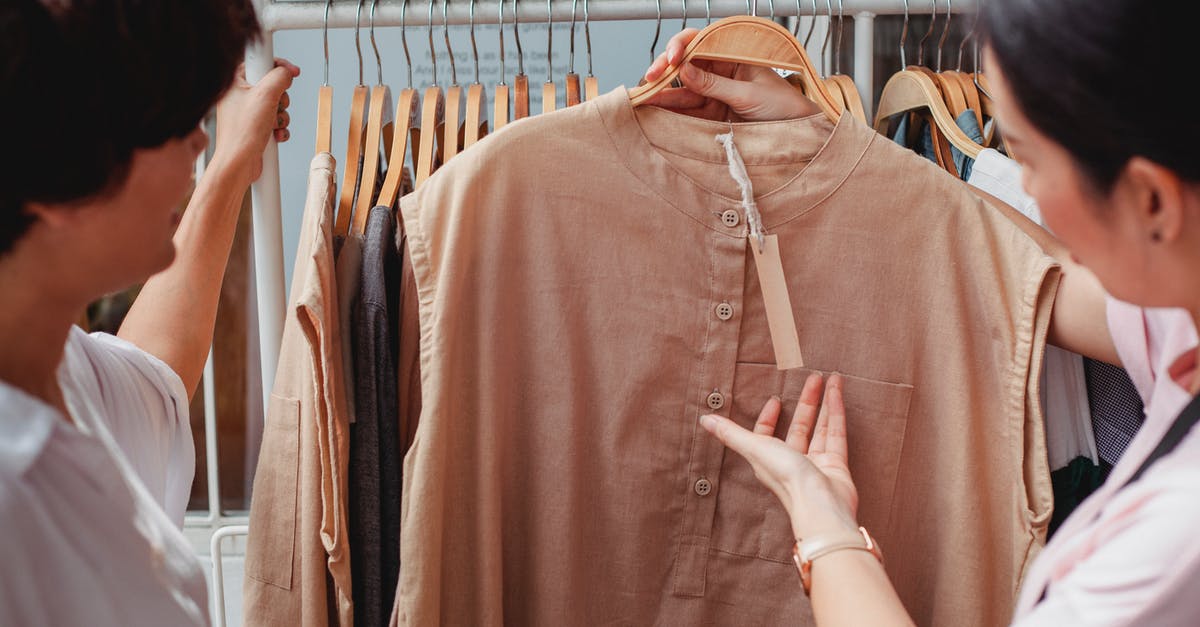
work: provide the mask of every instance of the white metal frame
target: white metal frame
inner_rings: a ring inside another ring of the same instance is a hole
[[[262,177],[252,185],[254,266],[263,405],[264,409],[273,384],[284,320],[285,292],[278,146],[272,138],[264,155]],[[246,516],[223,516],[220,501],[215,405],[211,356],[204,375],[206,441],[209,514],[188,516],[187,527],[210,537],[210,552],[213,563],[213,621],[217,627],[225,625],[224,590],[221,543],[224,539],[247,534]],[[854,19],[854,78],[869,113],[873,108],[874,16],[879,15],[925,15],[943,10],[934,0],[927,4],[916,0],[835,0],[835,9]],[[247,78],[254,83],[273,68],[273,36],[276,31],[298,29],[321,29],[325,23],[325,2],[321,0],[255,0],[264,32],[261,42],[246,52]],[[760,15],[783,17],[810,16],[814,0],[777,0],[772,8],[769,0],[693,0],[686,5],[686,18],[704,18],[707,11],[714,17],[746,14],[748,6]],[[596,21],[617,20],[674,19],[685,17],[684,3],[673,0],[588,0],[588,18]],[[353,28],[358,1],[335,1],[328,13],[328,28]],[[400,1],[380,0],[375,13],[376,26],[400,26]],[[454,0],[448,8],[446,20],[449,25],[467,25],[470,18],[468,0]],[[545,21],[546,5],[542,2],[514,2],[522,19]],[[553,22],[571,21],[572,1],[559,0],[553,4]],[[954,0],[950,10],[959,13],[975,11],[980,0]],[[407,26],[429,25],[427,11],[408,11]],[[823,17],[830,15],[827,8],[818,3],[817,14]],[[493,2],[486,0],[476,0],[477,11]],[[203,171],[203,159],[198,165],[198,174]],[[414,4],[422,4],[424,0],[409,0]]]

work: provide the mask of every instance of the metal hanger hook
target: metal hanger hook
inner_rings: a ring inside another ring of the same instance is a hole
[[[942,72],[943,47],[948,37],[952,18],[952,0],[947,0],[947,6],[946,21],[938,45],[936,54],[935,69],[936,72]]]
[[[428,16],[428,35],[429,49],[432,67],[432,81],[431,86],[438,86],[438,79],[436,53],[434,46],[433,31],[434,22],[433,18],[434,12],[434,0],[429,0]]]
[[[514,8],[513,13],[514,17],[513,28],[514,37],[518,54],[518,75],[525,75],[523,60],[523,52],[519,32],[519,11],[518,0],[513,0]]]
[[[570,27],[569,63],[569,67],[568,74],[575,74],[575,37],[576,13],[578,0],[572,0],[572,7]]]
[[[324,11],[323,31],[324,53],[324,71],[323,86],[329,86],[329,69],[330,61],[328,35],[328,25],[330,8],[332,4],[332,0],[327,0]]]
[[[553,77],[552,46],[552,34],[553,30],[552,9],[552,0],[547,0],[547,78],[546,83],[550,83],[554,82]]]
[[[589,0],[583,0],[584,6],[584,26],[586,53],[588,70],[588,77],[593,77],[592,53],[592,49],[590,35],[590,23],[588,10],[589,8]]]
[[[956,65],[956,71],[962,72],[964,49],[968,42],[975,38],[979,19],[979,8],[977,8],[975,14],[972,24],[970,29],[960,42],[958,50],[958,57]]]
[[[451,86],[458,86],[455,56],[451,44],[448,26],[448,4],[449,0],[442,0],[443,28],[443,33],[452,72],[452,77]]]
[[[812,36],[814,35],[816,20],[818,16],[817,0],[813,0],[812,9],[812,14],[809,28],[804,41],[804,46],[807,52],[807,50]]]
[[[681,0],[682,10],[682,19],[681,30],[687,28],[688,13],[687,0]]]
[[[662,22],[662,0],[655,0],[657,15],[654,37],[650,49],[650,55],[651,62],[652,64],[656,57],[656,48],[660,38]]]
[[[360,31],[360,25],[361,13],[365,0],[359,0],[357,8],[355,26],[355,41],[358,60],[358,86],[364,86],[363,73],[363,68],[364,64],[361,50]]]
[[[905,51],[910,20],[908,0],[903,0],[904,17],[899,44],[899,48],[901,67],[901,71],[905,70],[908,66],[906,59],[906,49]]]
[[[924,54],[925,44],[934,31],[936,23],[937,13],[937,0],[932,0],[933,8],[933,12],[931,16],[929,28],[919,42],[918,51],[918,65],[925,65],[924,60]]]
[[[499,50],[500,72],[499,85],[506,85],[505,79],[506,73],[506,60],[504,46],[503,25],[504,27],[504,10],[505,0],[499,0],[498,5],[498,34]]]
[[[711,15],[711,0],[705,0],[706,25],[710,25],[712,20]]]
[[[822,75],[823,78],[828,76],[828,70],[829,58],[826,54],[831,35],[833,31],[833,13],[831,0],[825,0],[827,7],[827,13],[828,17],[824,39],[821,49]]]
[[[402,0],[401,5],[401,13],[400,24],[402,45],[406,60],[408,84],[408,88],[412,89],[413,83],[412,61],[407,42],[406,31],[406,12],[408,4],[408,0]]]
[[[768,0],[768,6],[770,19],[773,20],[775,19],[775,13],[774,0]]]
[[[837,29],[835,35],[834,66],[834,74],[842,74],[842,69],[841,65],[843,44],[844,40],[844,5],[843,0],[838,0],[838,10]]]
[[[474,67],[474,84],[480,84],[479,76],[480,72],[480,65],[475,33],[475,12],[476,0],[470,0],[469,7],[469,15],[470,39],[473,53]]]
[[[383,81],[382,62],[380,53],[375,38],[375,10],[379,0],[372,0],[372,3],[369,15],[369,38],[376,57],[377,65],[377,85],[382,85]]]

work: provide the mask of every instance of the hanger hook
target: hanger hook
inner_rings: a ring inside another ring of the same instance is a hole
[[[958,50],[958,57],[956,65],[956,71],[962,72],[962,70],[964,51],[966,44],[975,37],[979,18],[978,7],[977,9],[969,31],[961,40]]]
[[[844,38],[844,5],[843,0],[838,0],[838,12],[837,29],[835,33],[834,74],[842,74],[842,68],[841,63]]]
[[[412,88],[413,84],[412,71],[412,63],[406,35],[406,12],[408,4],[408,0],[402,0],[401,5],[400,24],[402,45],[406,60],[408,83],[408,88]]]
[[[747,8],[747,14],[753,16],[757,16],[757,0],[753,0],[753,5],[751,0],[746,0]]]
[[[519,34],[519,9],[518,0],[513,0],[514,8],[513,13],[514,17],[513,28],[514,37],[518,54],[518,75],[523,76],[525,73],[523,62],[523,50]]]
[[[947,0],[947,6],[946,21],[938,44],[936,56],[935,71],[942,72],[943,47],[948,37],[952,18],[952,0]]]
[[[583,0],[584,6],[584,27],[586,51],[588,71],[588,77],[593,77],[592,53],[592,49],[590,35],[590,25],[588,9],[589,0]]]
[[[358,60],[358,86],[364,86],[363,75],[363,58],[361,50],[360,31],[360,25],[361,13],[365,0],[359,0],[357,7],[355,26],[355,41]]]
[[[807,51],[810,40],[814,33],[816,21],[818,15],[817,0],[813,0],[812,9],[812,18],[810,23],[810,27],[806,35],[804,42],[804,46]]]
[[[553,76],[552,47],[552,34],[553,30],[552,17],[552,0],[547,0],[547,78],[546,83],[550,83],[554,82]]]
[[[919,42],[918,51],[918,65],[925,65],[924,60],[924,54],[925,44],[934,31],[937,15],[937,0],[932,0],[933,8],[933,12],[931,16],[929,28]]]
[[[769,15],[771,20],[775,20],[775,15],[774,0],[768,0]]]
[[[498,31],[499,52],[500,70],[499,85],[506,85],[505,79],[506,73],[506,62],[504,46],[503,25],[504,27],[504,10],[505,0],[499,0],[498,5]]]
[[[687,0],[681,0],[682,12],[682,19],[681,30],[687,28],[688,10],[687,4]]]
[[[377,65],[377,85],[383,85],[382,61],[375,37],[375,10],[379,0],[372,0],[372,3],[369,15],[369,38],[376,57]]]
[[[458,86],[455,57],[453,52],[449,35],[448,22],[448,4],[449,0],[442,0],[443,28],[443,33],[452,72],[452,79],[451,86]]]
[[[576,13],[578,0],[572,0],[572,9],[570,26],[569,67],[568,74],[575,74],[575,39]]]
[[[831,0],[825,0],[827,7],[827,12],[828,18],[823,43],[821,48],[822,78],[828,76],[828,66],[829,58],[826,53],[833,29],[833,13]]]
[[[323,31],[324,51],[324,73],[323,86],[329,86],[329,54],[328,29],[329,11],[333,0],[327,0],[324,11]]]
[[[470,39],[473,53],[474,67],[474,84],[480,84],[479,76],[480,70],[479,57],[476,40],[475,31],[475,12],[476,0],[470,0],[469,7],[469,13]]]
[[[438,80],[436,54],[434,46],[433,29],[434,0],[429,0],[428,17],[428,35],[429,49],[432,67],[432,86],[437,86]]]
[[[801,2],[800,0],[796,0],[796,17],[792,31],[793,37],[798,40],[798,33],[800,24],[802,9]]]
[[[661,0],[655,0],[657,15],[654,37],[650,49],[651,64],[654,61],[656,56],[655,52],[660,37],[662,21],[662,5]]]
[[[905,70],[908,66],[906,59],[906,45],[910,19],[909,10],[909,5],[908,0],[902,0],[904,9],[904,19],[900,38],[899,47],[901,70]]]
[[[705,0],[706,25],[711,24],[711,0]]]

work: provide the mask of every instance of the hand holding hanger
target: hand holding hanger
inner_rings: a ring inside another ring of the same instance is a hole
[[[684,87],[665,89],[646,103],[700,118],[723,121],[768,121],[799,118],[820,113],[818,106],[803,95],[773,70],[763,67],[712,61],[700,61],[683,66],[679,76]],[[665,52],[657,57],[645,73],[646,82],[656,81],[669,68],[678,64],[686,48],[700,31],[696,29],[684,29],[669,41]]]
[[[218,104],[214,161],[226,159],[245,168],[249,176],[248,182],[257,180],[262,171],[262,155],[270,138],[282,143],[290,137],[288,107],[290,100],[286,91],[300,71],[298,67],[283,59],[277,58],[273,69],[254,85],[247,83],[244,65],[238,68],[232,85]]]

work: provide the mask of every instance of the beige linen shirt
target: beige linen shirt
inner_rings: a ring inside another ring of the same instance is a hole
[[[301,231],[274,387],[271,393],[257,473],[254,481],[247,545],[244,591],[244,623],[251,626],[268,625],[312,627],[338,625],[348,627],[353,621],[346,515],[348,444],[348,416],[346,412],[342,352],[331,228],[335,198],[333,157],[321,152],[312,161]]]
[[[624,88],[594,101],[510,125],[449,163],[401,205],[419,303],[420,417],[404,469],[401,577],[395,619],[404,625],[792,625],[812,622],[791,558],[793,539],[783,506],[755,478],[747,462],[701,430],[697,417],[713,410],[749,427],[769,395],[781,395],[789,417],[809,370],[777,370],[737,188],[715,136],[731,126],[630,105]],[[804,358],[812,370],[845,373],[851,467],[860,491],[859,519],[882,543],[889,574],[919,625],[998,625],[1008,621],[1024,565],[1043,537],[1051,503],[1036,384],[1058,269],[1015,225],[935,166],[846,116],[836,127],[823,118],[733,125],[735,142],[747,165],[767,232],[778,236]]]

